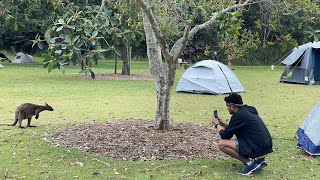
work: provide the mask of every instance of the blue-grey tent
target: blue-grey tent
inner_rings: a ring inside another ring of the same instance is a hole
[[[280,82],[296,83],[312,85],[313,84],[320,84],[320,42],[312,42],[305,44],[293,49],[291,53],[281,62],[286,65],[284,70],[280,78]]]
[[[296,135],[298,138],[298,142],[297,146],[299,147],[311,155],[320,155],[320,106],[320,102],[318,102],[311,112],[306,118],[304,122],[301,124],[296,133]]]
[[[234,92],[243,92],[245,91],[242,85],[234,73],[225,65],[217,61],[211,60],[204,60],[197,63],[191,67],[187,69],[181,77],[177,85],[176,90],[178,92],[200,93],[209,94],[222,94]]]

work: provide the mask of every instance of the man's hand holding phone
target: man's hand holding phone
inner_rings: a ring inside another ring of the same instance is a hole
[[[219,111],[215,110],[213,112],[215,118],[218,119],[218,112]]]
[[[217,127],[220,123],[220,120],[219,119],[217,110],[214,110],[213,113],[213,117],[212,122],[214,125],[216,129]]]

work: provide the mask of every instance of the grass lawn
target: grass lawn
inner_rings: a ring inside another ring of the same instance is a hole
[[[257,174],[249,177],[240,176],[235,173],[236,168],[230,166],[235,162],[239,168],[240,163],[232,159],[221,160],[198,159],[188,160],[131,161],[114,160],[79,151],[75,149],[55,147],[50,144],[51,135],[56,132],[59,128],[79,123],[129,119],[153,119],[155,114],[156,98],[154,81],[125,81],[81,79],[78,74],[79,70],[77,67],[66,67],[66,74],[56,70],[48,74],[41,64],[17,64],[1,63],[6,67],[0,70],[0,110],[1,118],[0,123],[12,123],[15,108],[22,103],[27,102],[42,104],[46,102],[54,108],[53,112],[43,111],[38,120],[33,119],[33,124],[38,127],[22,129],[15,127],[0,126],[0,179],[316,179],[320,170],[320,158],[309,158],[300,150],[296,146],[295,132],[316,103],[320,98],[320,86],[309,86],[278,83],[283,67],[277,67],[272,72],[269,67],[236,67],[234,71],[247,91],[242,94],[245,103],[255,106],[271,132],[274,142],[274,152],[267,157],[269,165]],[[190,122],[210,125],[213,109],[218,109],[221,118],[229,118],[222,96],[177,93],[173,92],[171,100],[171,114],[172,122]],[[149,75],[148,62],[136,62],[132,62],[132,74],[140,74]],[[94,69],[95,73],[114,73],[114,63],[110,61],[101,61],[98,66]],[[177,72],[176,84],[185,69],[181,68]],[[117,72],[121,72],[120,64]],[[26,119],[22,124],[26,126]]]

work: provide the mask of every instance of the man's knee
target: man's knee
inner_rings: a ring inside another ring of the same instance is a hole
[[[230,144],[234,142],[230,142],[230,140],[220,140],[219,142],[218,140],[217,146],[218,144],[218,148],[222,151],[225,152],[226,149],[232,149],[236,150],[236,146],[235,148],[234,145]]]
[[[218,141],[217,146],[218,144],[218,147],[222,152],[224,148],[225,150],[226,145],[223,140],[219,140],[221,141]]]

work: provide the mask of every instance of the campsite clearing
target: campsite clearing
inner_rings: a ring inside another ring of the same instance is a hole
[[[0,105],[1,123],[11,123],[12,121],[15,107],[24,102],[42,103],[47,102],[54,107],[55,111],[48,113],[44,112],[39,119],[34,121],[36,128],[27,128],[23,130],[16,127],[1,126],[0,134],[1,138],[0,145],[1,149],[0,164],[1,171],[0,179],[16,179],[20,178],[31,179],[154,179],[241,179],[245,177],[235,174],[236,168],[243,166],[238,162],[232,159],[218,159],[200,158],[172,160],[157,160],[143,159],[136,161],[128,161],[113,159],[88,153],[74,148],[56,147],[51,143],[52,135],[66,127],[86,123],[97,123],[118,120],[138,119],[149,120],[154,118],[156,97],[154,82],[149,80],[95,80],[79,78],[79,70],[77,66],[66,67],[66,74],[55,70],[48,74],[46,69],[42,69],[42,64],[35,63],[22,65],[18,64],[2,63],[6,67],[0,71],[1,92]],[[294,84],[285,84],[278,81],[284,67],[276,67],[272,72],[269,67],[241,67],[237,66],[233,72],[237,75],[246,91],[242,95],[245,103],[254,105],[269,128],[274,141],[274,152],[267,157],[269,165],[261,171],[247,179],[312,179],[317,178],[320,167],[320,159],[306,156],[304,152],[296,147],[297,141],[294,134],[320,98],[320,86],[306,86]],[[223,95],[208,95],[172,92],[171,101],[171,119],[173,123],[192,123],[210,126],[213,109],[218,109],[221,118],[229,118],[223,99]],[[114,61],[100,61],[98,66],[94,68],[95,74],[113,74]],[[132,66],[132,73],[149,76],[148,62],[133,61]],[[177,72],[176,83],[185,70],[181,68]]]

